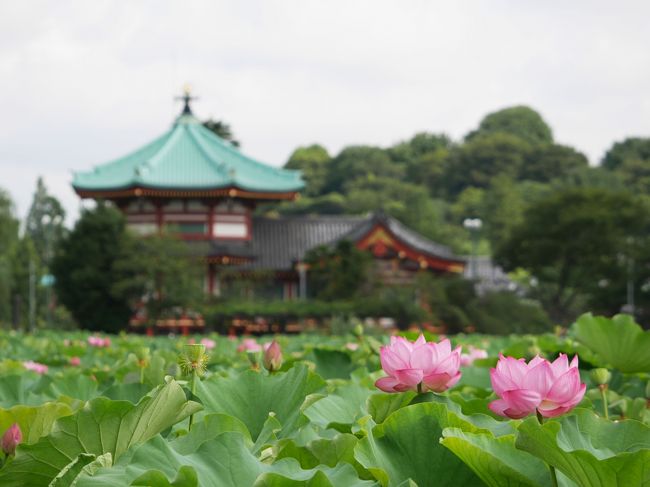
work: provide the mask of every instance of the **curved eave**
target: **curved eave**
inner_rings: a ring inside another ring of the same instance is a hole
[[[248,190],[233,186],[218,188],[155,188],[143,186],[133,186],[122,188],[98,189],[89,189],[73,185],[76,194],[82,198],[109,199],[117,199],[149,196],[147,197],[166,198],[205,198],[226,197],[248,199],[275,200],[296,200],[299,196],[299,190],[281,191],[270,191]]]
[[[436,270],[454,273],[462,273],[466,264],[465,260],[454,256],[443,256],[435,254],[427,250],[410,245],[386,226],[382,224],[376,224],[359,239],[356,242],[357,247],[362,250],[368,250],[373,244],[373,236],[377,234],[377,230],[380,229],[388,236],[391,245],[398,251],[403,252],[403,256],[420,263],[422,268],[430,268]]]

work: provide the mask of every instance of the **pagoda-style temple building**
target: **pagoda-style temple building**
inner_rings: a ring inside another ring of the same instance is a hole
[[[255,209],[259,203],[297,199],[304,185],[300,172],[272,167],[245,156],[235,146],[204,127],[190,109],[191,96],[185,92],[183,110],[168,131],[154,141],[119,159],[97,166],[91,171],[74,173],[73,188],[80,197],[112,201],[126,216],[128,228],[141,235],[153,234],[167,227],[173,228],[187,242],[190,252],[206,261],[205,291],[213,295],[221,295],[224,276],[243,275],[259,272],[271,273],[275,283],[272,297],[290,299],[306,296],[308,268],[302,262],[306,252],[321,245],[330,245],[344,239],[354,242],[358,248],[372,252],[381,280],[397,284],[410,282],[416,272],[462,273],[465,263],[447,248],[428,239],[381,212],[366,216],[320,216],[271,218],[255,215]]]

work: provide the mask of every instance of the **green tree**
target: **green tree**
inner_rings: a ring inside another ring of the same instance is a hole
[[[65,211],[57,198],[49,194],[42,178],[40,176],[37,181],[37,186],[26,221],[25,232],[31,239],[41,262],[46,266],[50,263],[53,254],[53,250],[65,232],[64,224],[65,216]]]
[[[0,322],[7,322],[11,319],[12,299],[11,291],[13,282],[11,257],[18,240],[19,221],[15,217],[13,203],[8,193],[0,188]]]
[[[445,184],[448,192],[452,195],[456,195],[469,186],[487,188],[495,176],[504,175],[512,179],[518,179],[532,151],[532,146],[520,137],[506,133],[498,132],[477,135],[458,148],[452,156],[445,179]]]
[[[371,257],[368,253],[357,249],[353,242],[342,240],[332,247],[328,246],[321,246],[309,251],[305,257],[305,261],[309,266],[308,279],[310,294],[316,298],[329,301],[340,299],[350,299],[358,296],[367,280]]]
[[[557,178],[565,178],[575,173],[588,167],[588,160],[585,155],[568,146],[554,144],[536,145],[530,152],[519,176],[519,179],[526,180],[531,180],[541,182],[549,182]]]
[[[620,177],[627,188],[632,188],[650,195],[650,138],[628,138],[620,142],[615,143],[607,152],[602,161],[602,167],[614,176]]]
[[[142,302],[148,319],[152,325],[157,320],[164,317],[181,314],[196,307],[203,298],[204,267],[200,259],[190,254],[187,245],[174,234],[170,233],[139,238],[133,236],[127,240],[122,252],[114,266],[120,275],[127,278],[118,279],[113,285],[112,294],[131,298],[131,305],[134,309]]]
[[[601,163],[602,167],[611,170],[621,169],[627,163],[631,161],[638,161],[650,165],[650,138],[643,138],[634,137],[627,138],[620,142],[616,142],[606,153]]]
[[[341,192],[346,183],[359,179],[370,179],[384,177],[402,180],[404,173],[404,166],[393,161],[385,151],[377,147],[361,146],[352,146],[344,149],[334,158],[328,166],[329,168],[327,180],[324,191],[329,192]]]
[[[230,125],[223,121],[210,119],[203,122],[203,126],[210,130],[222,139],[230,142],[236,147],[240,147],[240,143],[235,137]]]
[[[42,275],[42,267],[34,245],[29,235],[24,235],[14,246],[10,255],[11,271],[11,295],[13,311],[18,325],[24,328],[28,326],[29,310],[30,276],[30,266],[33,266],[34,278],[35,279]],[[35,297],[38,303],[44,303],[43,288],[38,287],[35,294]],[[39,311],[38,306],[36,311]]]
[[[467,135],[467,141],[480,136],[498,133],[504,133],[513,135],[531,144],[549,144],[553,143],[553,137],[551,129],[538,112],[526,106],[514,106],[491,113],[484,117],[480,123],[478,129]]]
[[[56,278],[55,290],[60,301],[70,312],[79,325],[85,329],[115,332],[125,328],[131,315],[130,303],[135,297],[115,292],[115,283],[135,278],[137,271],[119,268],[116,264],[127,249],[131,248],[131,238],[126,230],[125,219],[119,211],[99,201],[95,208],[83,210],[72,231],[61,240],[52,263],[52,270]]]
[[[583,298],[589,300],[600,282],[611,278],[613,270],[625,265],[625,256],[629,251],[630,238],[640,248],[647,247],[650,224],[650,213],[645,202],[628,194],[593,188],[572,188],[551,194],[528,207],[521,222],[512,229],[507,239],[497,250],[495,258],[508,272],[520,267],[532,272],[541,290],[540,295],[552,318],[566,323],[577,311],[571,307]],[[624,304],[622,295],[617,306]]]
[[[317,143],[309,146],[297,148],[291,155],[285,166],[288,169],[301,170],[306,184],[304,195],[315,196],[321,195],[326,182],[328,168],[331,158],[326,149]]]

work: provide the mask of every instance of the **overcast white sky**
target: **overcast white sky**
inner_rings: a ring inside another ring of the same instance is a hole
[[[650,1],[428,1],[416,0],[174,1],[0,1],[0,186],[10,190],[22,218],[27,212],[38,175],[43,175],[50,190],[63,201],[73,221],[80,205],[70,186],[71,170],[84,170],[135,149],[166,130],[181,107],[172,99],[188,81],[200,98],[193,107],[199,118],[214,117],[230,122],[246,153],[270,164],[282,165],[297,146],[320,142],[334,154],[348,144],[388,145],[422,131],[445,132],[458,139],[475,126],[486,113],[513,104],[528,104],[539,111],[553,128],[556,139],[584,151],[595,164],[612,142],[628,136],[650,136]]]

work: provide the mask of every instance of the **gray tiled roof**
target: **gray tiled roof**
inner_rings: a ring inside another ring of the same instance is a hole
[[[301,216],[297,217],[282,217],[278,218],[254,217],[253,222],[253,236],[251,248],[257,259],[246,267],[258,269],[271,269],[284,270],[292,269],[295,262],[303,258],[306,252],[315,247],[335,242],[358,225],[368,219],[368,217],[350,216]]]
[[[338,215],[334,216],[285,216],[277,218],[254,216],[252,222],[252,240],[247,242],[202,241],[189,243],[195,255],[223,255],[251,257],[251,261],[238,267],[242,269],[261,270],[291,270],[296,262],[302,259],[307,251],[320,245],[329,245],[343,239],[356,241],[363,237],[376,223],[381,222],[394,234],[416,250],[430,255],[460,261],[464,260],[453,255],[449,248],[431,241],[405,226],[397,220],[382,213],[378,212],[370,215],[362,216]]]

